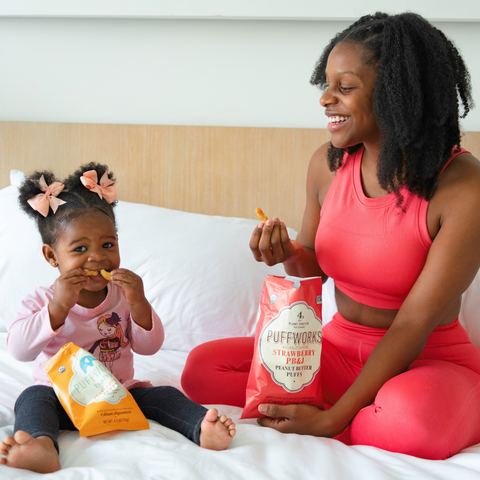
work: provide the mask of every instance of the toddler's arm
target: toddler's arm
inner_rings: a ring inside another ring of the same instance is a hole
[[[7,346],[12,356],[19,361],[33,361],[44,349],[51,339],[57,335],[62,328],[57,329],[56,331],[52,330],[48,308],[48,305],[52,298],[51,291],[45,288],[37,288],[26,297],[21,303],[14,321],[10,326],[7,337]]]
[[[151,307],[144,294],[143,282],[140,276],[129,270],[123,268],[119,268],[111,271],[111,281],[116,287],[120,288],[125,299],[130,306],[133,318],[136,324],[149,331],[153,326],[152,319]]]
[[[157,352],[163,343],[164,337],[164,332],[162,322],[145,297],[142,278],[128,269],[119,268],[112,271],[112,275],[111,280],[113,284],[120,288],[125,299],[129,305],[131,310],[131,322],[129,338],[134,352],[145,355],[151,355]]]
[[[129,338],[131,343],[132,350],[137,353],[143,355],[153,355],[159,350],[163,343],[164,339],[164,330],[163,325],[159,317],[151,307],[151,315],[152,327],[150,330],[146,330],[135,322],[133,315],[132,316]]]

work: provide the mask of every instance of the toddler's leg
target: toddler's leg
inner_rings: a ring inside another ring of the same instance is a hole
[[[0,463],[11,467],[27,469],[39,473],[50,473],[61,469],[58,457],[58,447],[57,438],[61,420],[66,416],[67,426],[62,424],[62,428],[68,428],[68,423],[74,428],[60,404],[52,388],[38,385],[27,388],[19,397],[15,405],[15,418],[14,437],[7,437],[0,445],[0,451],[6,458],[0,459]]]
[[[446,362],[431,360],[418,360],[413,364],[411,369],[387,382],[378,393],[374,404],[361,410],[352,422],[349,431],[351,444],[360,445],[371,445],[387,450],[430,459],[445,459],[455,454],[462,449],[480,442],[480,375],[464,367]]]
[[[200,345],[192,350],[189,355],[181,379],[183,389],[192,400],[201,404],[220,404],[237,406],[243,408],[245,404],[246,387],[253,355],[254,337],[240,337],[211,341]]]
[[[224,450],[229,446],[235,433],[235,425],[232,420],[223,415],[219,417],[216,409],[208,409],[192,401],[176,388],[168,386],[136,388],[129,391],[147,418],[152,419],[164,426],[175,430],[202,447],[215,450]]]

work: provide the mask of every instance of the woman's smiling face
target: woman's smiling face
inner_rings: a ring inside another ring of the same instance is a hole
[[[320,99],[321,106],[325,108],[325,113],[328,118],[328,129],[331,134],[331,143],[338,148],[346,148],[362,143],[380,143],[380,132],[373,111],[373,90],[377,75],[377,66],[365,63],[365,50],[360,44],[351,42],[337,44],[329,55],[326,70],[326,81],[327,87]]]

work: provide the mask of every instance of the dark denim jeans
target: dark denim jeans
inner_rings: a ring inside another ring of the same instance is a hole
[[[200,425],[208,409],[190,400],[176,388],[169,386],[160,386],[158,387],[145,387],[133,388],[130,392],[146,418],[154,420],[164,426],[179,432],[199,446]],[[52,387],[40,385],[34,385],[23,391],[15,403],[15,420],[14,431],[23,430],[35,437],[42,436],[51,437],[58,451],[58,430],[77,430],[61,405]]]

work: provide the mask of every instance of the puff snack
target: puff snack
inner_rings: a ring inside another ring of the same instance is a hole
[[[96,276],[100,274],[103,277],[107,280],[110,281],[112,277],[112,276],[111,272],[109,272],[103,269],[102,268],[100,272],[96,270],[87,270],[87,276]]]
[[[265,223],[268,219],[268,218],[263,212],[261,208],[257,207],[256,209],[256,213],[260,220]]]
[[[103,269],[101,269],[100,274],[108,281],[110,281],[112,277],[112,276],[111,272],[109,272]]]

